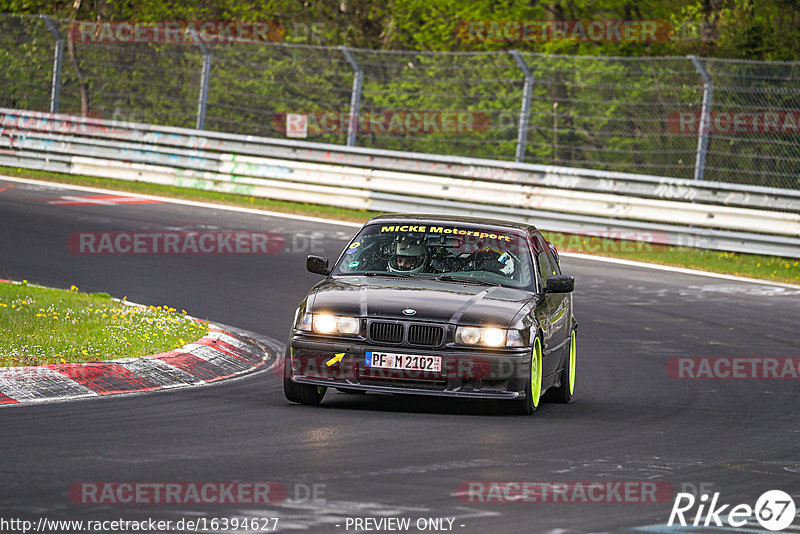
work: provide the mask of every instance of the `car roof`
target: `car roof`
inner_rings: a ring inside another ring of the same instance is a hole
[[[486,218],[445,215],[439,214],[387,214],[373,217],[365,224],[406,224],[412,221],[443,225],[452,224],[468,224],[474,226],[478,226],[494,228],[502,227],[526,231],[538,231],[533,224]]]

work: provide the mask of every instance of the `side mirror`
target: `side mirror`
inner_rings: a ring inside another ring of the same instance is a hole
[[[306,267],[307,271],[317,274],[324,275],[330,274],[330,271],[328,267],[329,262],[327,257],[316,256],[314,255],[309,255],[306,260]]]
[[[545,293],[570,293],[574,291],[574,277],[565,275],[555,275],[549,277],[547,281],[547,285],[545,288]]]

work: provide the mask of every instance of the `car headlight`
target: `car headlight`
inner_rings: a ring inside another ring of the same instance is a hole
[[[311,331],[321,334],[333,334],[354,335],[360,333],[360,322],[358,318],[345,316],[336,316],[329,314],[314,314],[304,313],[300,319],[296,329],[303,331]]]
[[[474,345],[480,342],[481,336],[481,329],[476,327],[458,327],[456,331],[456,341],[463,344]]]
[[[525,343],[522,334],[521,330],[508,329],[506,337],[506,347],[521,347],[525,346]]]
[[[524,341],[520,330],[508,330],[495,327],[483,327],[464,326],[456,328],[455,342],[466,345],[481,345],[491,347],[520,347],[524,346]]]
[[[335,316],[324,314],[318,314],[313,316],[312,323],[312,328],[314,332],[319,333],[328,334],[336,332],[337,328],[337,322]]]
[[[358,334],[360,330],[360,323],[359,319],[354,317],[350,317],[340,316],[341,317],[336,317],[336,321],[338,332],[342,334]]]
[[[482,334],[482,340],[485,345],[493,347],[499,347],[505,344],[506,332],[498,328],[485,328]]]

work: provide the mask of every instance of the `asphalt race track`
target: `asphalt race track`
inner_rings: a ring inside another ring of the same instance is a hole
[[[721,503],[753,505],[765,490],[780,489],[800,500],[800,380],[694,380],[670,378],[666,362],[675,357],[800,357],[800,290],[647,269],[565,257],[561,268],[576,277],[575,303],[579,325],[577,396],[570,405],[544,405],[531,417],[494,415],[494,404],[374,395],[356,396],[329,391],[321,407],[292,406],[284,400],[280,380],[269,370],[214,385],[176,391],[0,409],[0,518],[85,520],[89,519],[278,518],[278,532],[356,532],[351,518],[411,517],[412,533],[419,518],[450,518],[454,532],[487,533],[643,531],[666,532],[674,496],[655,503],[472,502],[457,491],[470,481],[652,481],[668,484],[676,492],[693,487],[719,493]],[[105,200],[95,204],[48,203],[58,199],[94,195],[64,186],[38,186],[0,180],[0,278],[23,279],[51,286],[104,292],[144,304],[166,304],[220,323],[234,325],[285,343],[295,306],[318,277],[304,271],[304,257],[311,252],[337,256],[353,226],[166,203],[118,204]],[[169,231],[227,231],[276,232],[285,236],[287,251],[277,254],[74,254],[67,246],[70,235],[80,232],[164,232]],[[269,481],[281,483],[289,492],[286,501],[267,505],[228,504],[198,505],[87,504],[70,498],[69,489],[78,483],[103,482],[192,482]],[[753,519],[749,532],[764,530]],[[791,529],[800,532],[800,517]]]

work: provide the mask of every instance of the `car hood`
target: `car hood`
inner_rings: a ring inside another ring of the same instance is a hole
[[[400,319],[448,323],[508,327],[521,308],[536,295],[532,292],[510,288],[424,279],[385,278],[358,276],[324,280],[312,290],[308,298],[308,309],[316,313],[327,313],[375,318]],[[417,311],[412,315],[402,314],[407,308]]]

